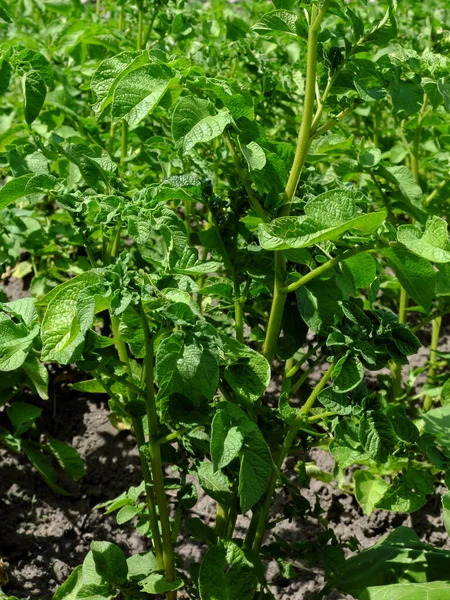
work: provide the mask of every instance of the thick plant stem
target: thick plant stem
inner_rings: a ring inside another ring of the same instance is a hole
[[[281,291],[284,285],[286,273],[285,259],[282,252],[275,252],[275,278],[274,293],[264,345],[263,354],[271,365],[275,356],[276,349],[281,328],[284,307],[286,299],[286,293]]]
[[[290,205],[298,184],[309,149],[311,136],[315,98],[317,65],[317,54],[318,40],[321,24],[331,0],[325,0],[319,12],[314,4],[312,8],[311,21],[308,37],[306,78],[305,89],[305,95],[302,119],[293,163],[283,197],[284,205],[280,212],[281,217],[289,214],[290,210]]]
[[[257,517],[257,524],[255,528],[250,527],[249,534],[254,530],[254,539],[246,539],[246,546],[256,552],[260,550],[264,537],[273,494],[275,490],[281,467],[297,435],[299,429],[304,421],[304,417],[312,408],[319,394],[325,386],[332,373],[335,365],[331,364],[305,403],[299,410],[295,419],[292,424],[276,457],[274,457],[275,466],[265,494],[264,501],[260,510],[255,512],[254,518]]]
[[[133,426],[138,447],[142,473],[146,486],[146,493],[147,505],[149,512],[149,517],[152,535],[152,540],[157,563],[160,570],[164,570],[165,567],[163,550],[159,528],[159,523],[156,508],[156,502],[154,494],[152,477],[146,459],[141,450],[145,445],[145,439],[142,424],[139,419],[133,419]]]
[[[144,12],[142,7],[139,3],[138,14],[138,24],[137,39],[136,48],[138,51],[142,49],[143,33],[143,28]]]
[[[402,369],[401,365],[395,364],[392,371],[393,379],[393,399],[394,401],[398,398],[401,393],[402,387]],[[402,286],[400,289],[399,316],[399,323],[405,323],[406,319],[407,307],[407,295],[405,290]]]
[[[303,112],[294,159],[283,197],[284,204],[280,210],[280,217],[289,215],[291,203],[298,185],[311,141],[311,130],[315,99],[316,86],[318,38],[321,24],[331,0],[325,0],[319,12],[314,4],[311,11],[311,17],[308,37],[307,58],[307,68]],[[286,270],[284,257],[281,252],[275,252],[275,282],[273,299],[264,346],[264,355],[271,364],[275,353],[281,326],[283,312],[286,299],[286,294],[280,291],[284,284]]]
[[[125,120],[124,122],[123,120],[122,125],[121,147],[120,164],[122,167],[125,163],[128,151],[128,124]]]
[[[430,365],[428,373],[428,382],[433,385],[433,381],[435,374],[436,370],[437,356],[437,348],[438,350],[440,332],[442,321],[442,317],[438,315],[432,322],[432,338],[430,348]],[[423,406],[425,412],[431,409],[433,402],[433,398],[428,394],[424,399],[424,404]]]
[[[96,14],[99,15],[100,15],[101,9],[101,0],[96,0]]]
[[[169,581],[175,581],[176,569],[167,499],[165,491],[160,446],[158,442],[158,420],[154,387],[153,364],[154,359],[153,352],[153,341],[145,312],[141,305],[140,310],[141,320],[144,332],[146,352],[144,365],[145,371],[146,393],[146,406],[149,430],[149,439],[148,446],[151,459],[154,488],[158,507],[162,534],[163,555],[166,575]],[[176,591],[166,593],[167,600],[174,600],[177,595]]]

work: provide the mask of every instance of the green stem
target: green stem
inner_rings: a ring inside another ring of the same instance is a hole
[[[146,404],[149,432],[149,439],[148,446],[151,459],[154,487],[159,513],[162,535],[163,555],[166,575],[169,581],[174,581],[176,576],[175,556],[174,556],[168,506],[164,483],[160,445],[157,440],[158,436],[158,419],[154,389],[153,362],[154,362],[153,349],[153,340],[143,306],[141,304],[140,309],[140,314],[144,335],[146,352],[144,361],[144,365],[146,376]],[[176,591],[166,593],[167,600],[174,600],[177,595]]]
[[[122,122],[121,151],[120,160],[120,165],[123,166],[127,157],[128,149],[128,124],[124,119]]]
[[[189,427],[184,427],[171,433],[165,436],[158,439],[156,443],[161,444],[168,443],[177,439],[189,431]]]
[[[133,427],[139,452],[141,468],[146,486],[146,494],[151,530],[151,537],[159,570],[164,570],[164,557],[162,544],[159,527],[158,517],[156,509],[156,502],[152,478],[145,456],[141,450],[145,445],[145,438],[142,423],[139,419],[133,419]]]
[[[142,48],[143,26],[144,12],[140,2],[138,10],[138,26],[137,39],[136,48],[139,52]]]
[[[315,92],[317,68],[317,50],[320,27],[331,0],[325,0],[320,11],[313,4],[308,37],[305,94],[302,119],[299,132],[294,160],[284,194],[283,199],[285,203],[280,212],[281,217],[289,214],[291,202],[296,190],[310,146],[311,132],[315,99]]]
[[[430,348],[430,365],[428,373],[428,383],[433,385],[433,383],[437,365],[437,348],[438,350],[440,332],[442,321],[442,317],[440,316],[433,320],[432,325],[432,336]],[[433,398],[427,394],[424,399],[424,404],[423,406],[425,412],[431,409],[433,402]]]
[[[155,20],[159,10],[159,6],[156,6],[154,10],[152,15],[144,42],[142,46],[145,49],[148,43],[150,36],[152,32]]]
[[[274,459],[275,464],[268,487],[265,494],[264,502],[260,511],[256,511],[254,516],[258,515],[254,540],[246,539],[246,546],[251,547],[254,552],[259,552],[262,544],[266,529],[273,494],[275,490],[281,467],[297,435],[299,429],[304,421],[304,417],[312,408],[319,394],[325,386],[334,369],[334,364],[331,364],[305,403],[299,410],[296,417],[291,426],[277,455]]]
[[[315,278],[321,275],[334,266],[352,256],[362,252],[374,250],[377,246],[374,244],[369,246],[353,248],[319,266],[289,285],[284,286],[285,274],[285,260],[282,252],[275,252],[275,282],[274,295],[265,340],[263,353],[270,364],[273,362],[281,326],[284,306],[287,294],[295,291],[308,283]]]
[[[109,139],[107,145],[107,150],[110,156],[113,156],[114,152],[114,143],[115,139],[116,125],[115,123],[111,121]]]
[[[96,0],[96,14],[99,15],[100,15],[101,9],[101,0]]]
[[[229,515],[229,511],[230,507],[219,502],[217,505],[214,530],[217,536],[221,537],[225,537],[226,533],[228,517]]]
[[[191,223],[191,212],[192,208],[191,201],[189,200],[185,200],[184,203],[184,220],[186,231],[187,241],[187,243],[190,247],[191,243],[191,236],[192,232]]]
[[[323,342],[312,347],[309,351],[304,354],[298,362],[287,371],[286,376],[288,378],[292,378],[309,358],[311,358],[315,352],[323,346]]]
[[[393,398],[394,402],[401,394],[402,388],[402,365],[395,364],[392,370],[393,384]],[[405,290],[402,286],[400,289],[399,314],[399,323],[405,323],[406,319],[407,307],[407,295]]]

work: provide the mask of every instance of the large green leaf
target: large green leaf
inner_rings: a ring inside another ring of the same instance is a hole
[[[258,582],[253,565],[247,559],[242,549],[236,544],[230,540],[219,540],[217,545],[209,549],[202,561],[199,574],[199,588],[201,600],[251,600],[254,596]]]
[[[93,269],[88,273],[79,276],[53,290],[44,317],[41,330],[42,340],[42,359],[47,361],[68,364],[77,360],[81,357],[86,333],[92,326],[95,314],[108,308],[110,300],[109,289],[101,271]]]
[[[396,436],[392,425],[389,419],[384,413],[377,411],[367,411],[360,420],[359,429],[359,438],[362,446],[367,455],[376,461],[382,463],[386,461],[396,445]]]
[[[148,52],[132,52],[126,51],[105,60],[101,62],[94,74],[91,81],[91,89],[95,96],[97,102],[92,107],[98,118],[107,106],[111,104],[114,92],[121,78],[130,72],[148,63],[150,59]]]
[[[113,121],[117,122],[124,119],[131,128],[136,127],[149,113],[153,111],[169,88],[177,85],[179,80],[174,70],[165,64],[159,63],[150,63],[142,66],[125,74],[116,85],[113,96],[111,109]]]
[[[26,72],[23,83],[25,104],[25,118],[27,123],[30,124],[37,118],[44,104],[46,93],[46,86],[43,78],[39,72],[34,70]]]
[[[101,578],[112,585],[122,584],[126,581],[128,570],[126,558],[122,550],[116,545],[112,543],[104,541],[93,541],[91,544],[91,551],[95,565],[96,571]]]
[[[398,228],[397,235],[398,241],[409,249],[413,253],[430,261],[438,263],[445,263],[450,262],[450,245],[448,237],[447,222],[443,219],[437,216],[432,216],[427,222],[423,234],[417,226],[413,225],[403,225]]]
[[[450,556],[450,551],[438,549],[430,545],[422,543],[414,531],[406,527],[400,527],[373,546],[359,553],[346,561],[345,566],[333,580],[332,585],[344,592],[359,598],[366,588],[401,583],[409,584],[414,583],[423,583],[442,580],[443,573],[447,572]]]
[[[368,588],[359,596],[359,600],[448,600],[450,597],[450,581],[437,581],[428,583],[409,583],[372,587]]]
[[[298,217],[280,217],[267,224],[259,224],[259,240],[262,247],[267,250],[285,250],[291,248],[304,248],[326,240],[336,240],[349,230],[360,230],[367,234],[374,231],[382,224],[386,217],[386,210],[364,214],[357,207],[356,201],[359,199],[359,195],[348,190],[336,190],[320,194],[305,206],[305,215]]]
[[[236,426],[232,426],[231,418],[223,410],[218,410],[213,419],[211,429],[211,458],[215,470],[224,468],[236,458],[241,450],[244,439],[242,431]]]
[[[434,492],[433,478],[429,471],[424,471],[409,467],[405,472],[398,475],[393,481],[390,487],[381,499],[377,504],[377,508],[399,512],[414,512],[423,506],[426,502],[426,496]]]
[[[222,134],[224,130],[233,120],[230,111],[225,108],[219,110],[216,114],[204,117],[195,124],[189,132],[184,136],[183,149],[184,154],[188,154],[197,144],[211,141]]]
[[[159,346],[156,356],[156,368],[155,373],[160,397],[167,397],[175,393],[179,393],[191,399],[195,404],[200,405],[202,400],[211,400],[216,392],[219,380],[219,366],[216,347],[212,346],[208,339],[199,339],[190,335],[185,335],[180,332],[175,332],[169,337],[163,340]]]
[[[10,204],[19,198],[33,194],[44,193],[53,190],[56,184],[56,178],[47,174],[40,174],[36,175],[32,174],[26,174],[9,181],[0,188],[0,210],[2,210]]]
[[[386,257],[390,266],[399,280],[400,283],[410,297],[412,298],[428,312],[435,296],[436,280],[436,274],[431,264],[425,259],[412,253],[399,244],[383,250],[383,253]]]
[[[425,424],[425,432],[433,435],[437,437],[437,444],[450,451],[450,438],[449,434],[450,428],[450,404],[445,404],[444,406],[433,409],[422,415],[421,417]]]

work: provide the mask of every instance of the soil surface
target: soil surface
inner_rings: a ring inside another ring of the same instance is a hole
[[[117,496],[129,487],[140,483],[140,468],[133,436],[128,431],[119,431],[111,425],[105,397],[84,397],[67,386],[75,373],[69,370],[53,373],[49,401],[38,403],[43,409],[43,430],[56,438],[74,446],[86,461],[87,475],[79,482],[64,481],[72,495],[63,497],[51,491],[25,458],[0,448],[0,552],[10,581],[3,589],[9,595],[36,600],[50,600],[54,591],[65,579],[74,567],[81,563],[93,539],[111,541],[120,545],[127,555],[144,550],[149,546],[147,540],[136,532],[132,522],[119,526],[113,515],[104,516],[102,511],[94,509],[98,504]],[[352,496],[319,481],[312,479],[310,488],[302,493],[313,504],[317,494],[325,515],[339,539],[343,541],[356,537],[362,548],[370,546],[401,524],[413,527],[422,540],[440,547],[450,546],[442,521],[439,496],[430,496],[427,505],[412,515],[397,514],[381,511],[365,517]],[[296,580],[283,580],[276,565],[269,565],[270,588],[277,600],[312,600],[323,585],[323,576],[320,567],[312,567],[306,564],[295,564]],[[283,523],[275,530],[288,540],[313,540],[317,534],[317,521],[308,518],[301,522]],[[190,563],[200,560],[206,548],[191,543],[181,535],[179,552],[186,568]],[[215,503],[201,493],[199,503],[183,517],[200,516],[208,522],[214,519]],[[319,450],[313,450],[310,457],[321,469],[331,472],[334,462],[329,455]],[[27,293],[16,282],[3,288],[11,299]],[[237,522],[237,535],[244,532],[248,522],[242,516]],[[450,330],[447,325],[441,349],[446,352],[450,346],[447,334]],[[327,600],[344,600],[352,597],[332,592]],[[414,357],[415,364],[423,364],[423,355]],[[288,468],[293,466],[295,460],[291,459]],[[280,496],[278,506],[284,501]]]

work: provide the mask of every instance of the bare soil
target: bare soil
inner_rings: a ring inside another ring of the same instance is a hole
[[[103,397],[85,397],[67,387],[72,375],[70,370],[52,376],[50,401],[38,403],[43,408],[44,430],[53,436],[74,446],[86,461],[87,474],[79,483],[65,482],[71,492],[71,496],[60,496],[51,491],[23,456],[12,454],[0,447],[0,556],[4,561],[10,581],[3,590],[10,595],[37,600],[50,600],[54,591],[65,579],[74,567],[81,563],[93,539],[116,542],[128,555],[147,549],[148,541],[134,530],[133,522],[120,526],[116,522],[114,515],[104,516],[95,506],[115,497],[130,486],[140,484],[139,462],[133,436],[128,432],[115,429],[109,421],[109,410]],[[430,496],[426,506],[411,516],[380,511],[365,517],[352,496],[319,481],[312,479],[310,489],[304,490],[304,496],[313,503],[318,495],[325,516],[341,541],[356,537],[362,548],[368,547],[400,525],[413,527],[422,540],[440,547],[450,547],[442,521],[439,495]],[[276,564],[270,564],[268,571],[272,591],[278,600],[312,600],[323,584],[323,575],[320,566],[315,567],[305,564],[296,564],[297,577],[293,580],[283,580]],[[281,523],[275,531],[289,540],[313,540],[317,534],[317,520],[308,518],[301,522]],[[205,550],[201,544],[192,544],[182,535],[180,539],[180,554],[185,566],[200,559]],[[200,499],[190,515],[213,521],[215,503],[201,494]],[[315,449],[310,456],[324,470],[331,472],[334,462],[328,454]],[[11,299],[27,293],[14,281],[5,291]],[[327,600],[344,600],[352,597],[332,592]],[[237,533],[245,531],[247,520],[241,517],[237,525]],[[284,501],[281,495],[277,502],[279,507]],[[423,362],[423,355],[413,360]],[[442,349],[449,345],[446,337]]]

